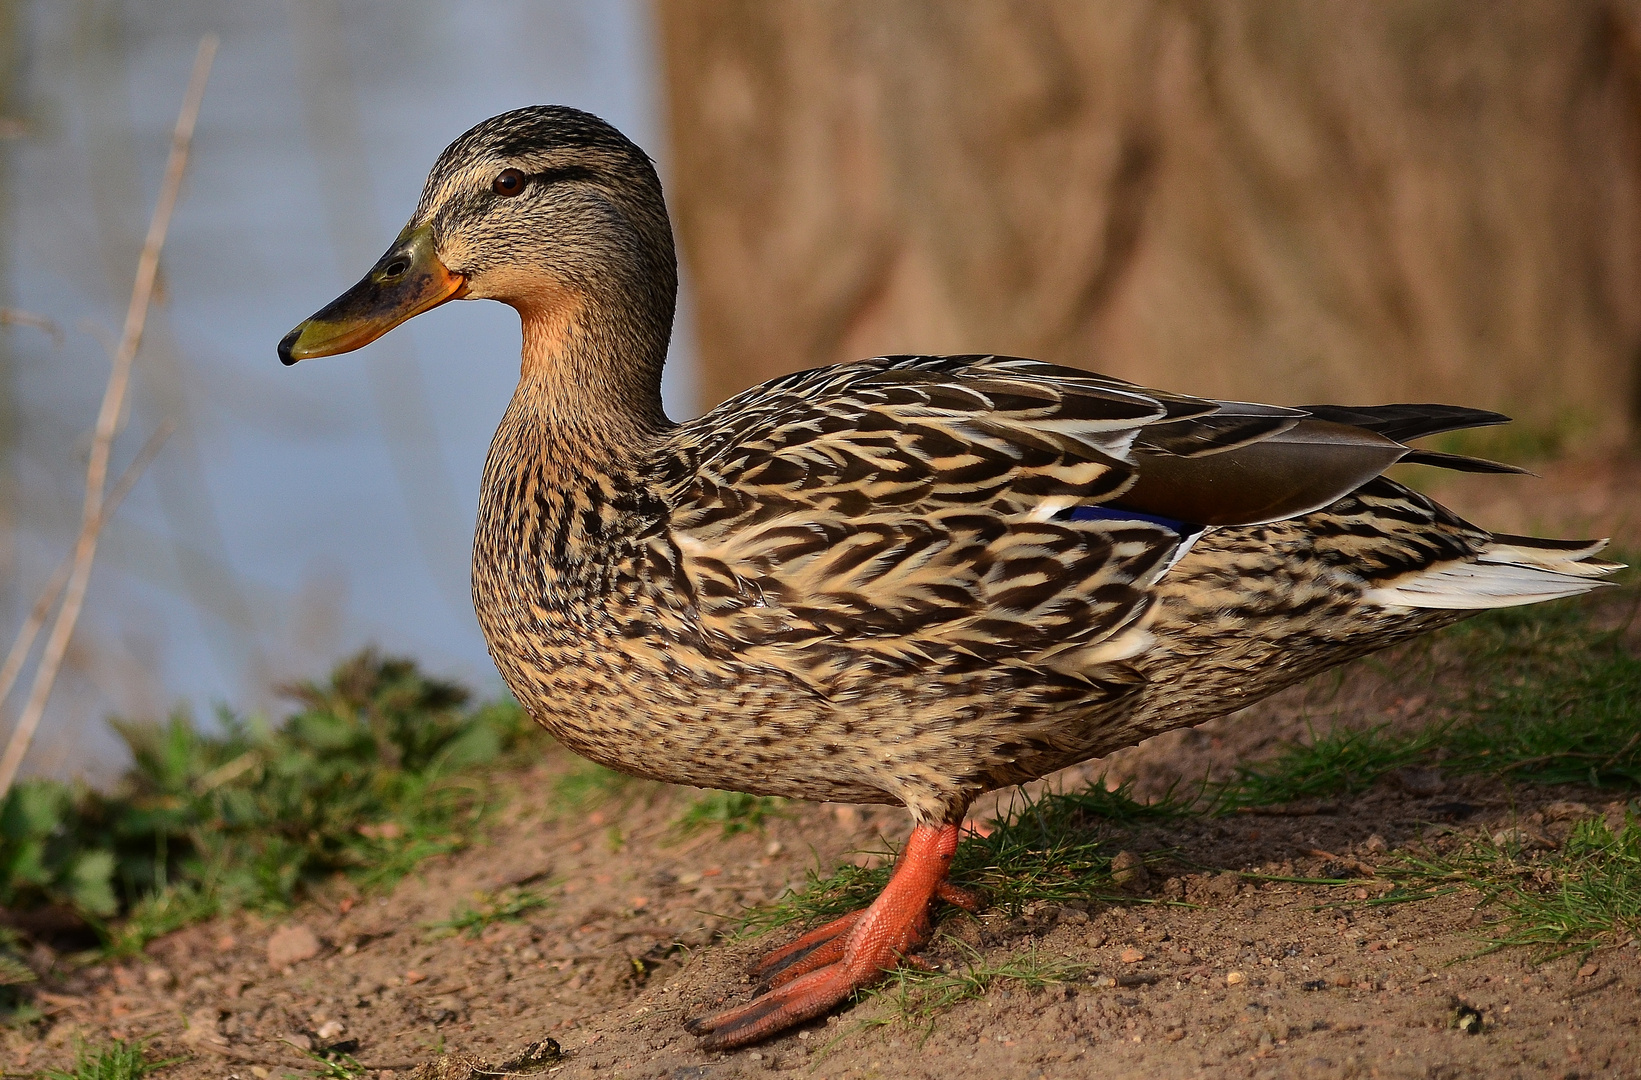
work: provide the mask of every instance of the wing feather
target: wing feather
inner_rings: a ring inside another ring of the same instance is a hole
[[[1078,674],[1094,663],[1132,656],[1146,648],[1150,587],[1206,525],[1258,524],[1309,512],[1356,490],[1410,452],[1396,437],[1494,421],[1495,414],[1430,406],[1289,408],[1205,399],[1146,389],[1101,375],[1017,358],[989,356],[891,356],[788,375],[751,389],[677,430],[656,471],[670,509],[664,560],[697,600],[700,632],[747,656],[775,649],[786,668],[804,668],[820,693],[895,665],[1025,664]],[[1103,503],[1099,514],[1072,511]]]

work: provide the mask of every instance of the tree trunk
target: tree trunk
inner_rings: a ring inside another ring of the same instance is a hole
[[[1641,10],[1586,0],[1343,3],[1030,0],[660,0],[673,152],[670,197],[695,291],[706,404],[781,372],[884,352],[996,352],[1036,356],[1181,391],[1288,403],[1441,400],[1512,411],[1538,439],[1611,443],[1627,436],[1636,421],[1641,343]]]

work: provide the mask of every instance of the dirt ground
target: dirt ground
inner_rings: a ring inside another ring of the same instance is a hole
[[[926,957],[937,963],[1000,962],[1030,951],[1088,965],[1074,981],[1031,992],[1005,980],[917,1025],[897,1019],[891,1000],[876,997],[753,1049],[704,1055],[680,1021],[745,999],[745,965],[796,930],[750,939],[732,935],[740,912],[887,840],[900,841],[909,827],[900,809],[795,805],[761,829],[726,838],[715,828],[685,837],[672,824],[692,792],[636,784],[587,811],[566,811],[552,784],[574,761],[556,750],[513,780],[517,792],[486,844],[426,866],[387,895],[362,897],[341,888],[276,921],[237,915],[156,940],[141,961],[59,970],[36,995],[47,1019],[0,1035],[0,1063],[11,1073],[68,1065],[77,1041],[144,1036],[158,1055],[184,1058],[161,1076],[255,1079],[316,1072],[304,1048],[341,1043],[377,1077],[466,1079],[475,1059],[495,1068],[546,1038],[563,1049],[539,1074],[557,1078],[910,1077],[1641,1077],[1641,952],[1637,943],[1539,965],[1522,949],[1477,956],[1480,918],[1471,895],[1374,908],[1372,890],[1246,880],[1235,870],[1282,876],[1362,875],[1406,845],[1524,825],[1554,844],[1581,814],[1621,814],[1615,793],[1406,774],[1341,802],[1137,827],[1113,836],[1128,851],[1163,855],[1131,902],[1043,905],[1019,915],[950,916]],[[1258,758],[1311,726],[1423,723],[1426,708],[1368,662],[1201,728],[1163,736],[1057,779],[1069,787],[1105,772],[1150,793]],[[1561,503],[1498,501],[1487,484],[1440,494],[1494,528],[1544,528],[1545,517],[1618,532],[1633,550],[1641,536],[1631,510],[1641,471],[1629,460],[1550,477]],[[429,927],[508,885],[537,890],[550,903],[474,938]]]

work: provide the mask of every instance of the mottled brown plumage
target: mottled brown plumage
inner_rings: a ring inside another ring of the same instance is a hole
[[[748,1041],[823,1009],[927,933],[922,910],[943,885],[955,824],[978,793],[1034,778],[1168,729],[1236,710],[1315,672],[1488,607],[1586,591],[1611,565],[1590,558],[1599,546],[1492,536],[1380,474],[1401,459],[1490,471],[1509,467],[1410,449],[1405,440],[1503,417],[1442,406],[1284,408],[1216,401],[1147,389],[1079,370],[1001,356],[888,356],[776,378],[681,426],[665,420],[658,395],[677,279],[660,183],[644,154],[608,125],[573,110],[543,107],[506,114],[475,127],[440,156],[411,223],[367,279],[281,343],[286,361],[343,350],[450,296],[499,298],[520,310],[525,331],[521,379],[486,461],[474,555],[474,604],[497,665],[522,704],[565,745],[607,766],[655,780],[808,799],[904,803],[920,827],[894,901],[826,934],[807,973],[765,1001],[700,1025],[713,1046]]]

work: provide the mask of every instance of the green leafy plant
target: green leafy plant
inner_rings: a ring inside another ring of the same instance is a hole
[[[430,855],[452,851],[470,842],[495,793],[481,769],[502,759],[534,730],[516,704],[469,705],[465,689],[423,675],[412,662],[366,651],[341,664],[326,683],[305,682],[288,689],[299,708],[278,727],[223,712],[218,732],[205,732],[180,713],[161,723],[114,722],[134,761],[119,789],[109,795],[41,779],[18,784],[0,804],[0,905],[19,911],[48,906],[68,908],[96,928],[116,951],[133,951],[154,936],[238,906],[278,911],[295,903],[317,883],[340,873],[368,887],[394,881]]]

